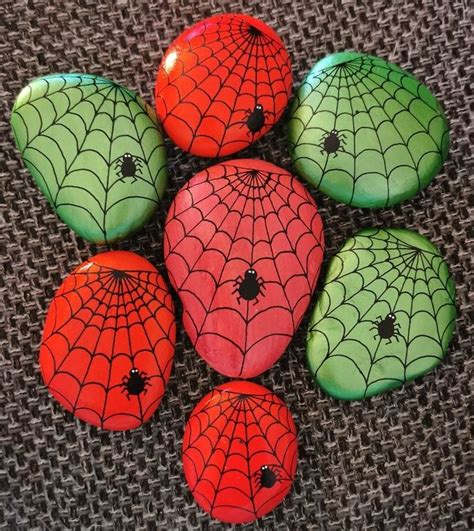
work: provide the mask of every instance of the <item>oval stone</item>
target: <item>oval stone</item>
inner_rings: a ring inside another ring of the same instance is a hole
[[[343,52],[331,55],[316,63],[299,88],[292,106],[288,128],[290,152],[296,172],[324,193],[336,200],[353,206],[371,208],[386,207],[411,198],[431,182],[440,169],[448,154],[449,134],[447,120],[437,100],[421,82],[397,66],[382,59],[362,53]]]
[[[126,237],[143,226],[152,216],[165,190],[167,177],[166,156],[162,134],[153,110],[135,93],[105,78],[83,74],[62,74],[42,77],[32,81],[18,95],[12,111],[11,123],[16,142],[25,164],[39,187],[61,219],[80,236],[94,243],[111,243]]]
[[[292,77],[290,60],[284,44],[274,30],[261,21],[246,14],[217,14],[199,22],[185,31],[170,45],[158,69],[155,94],[157,112],[168,135],[182,149],[196,155],[206,157],[218,157],[234,153],[245,148],[268,132],[279,119],[287,105],[292,88]]]
[[[136,428],[149,419],[161,402],[172,367],[176,332],[173,301],[164,280],[155,267],[144,258],[131,252],[113,251],[93,256],[74,270],[65,280],[54,296],[46,318],[39,358],[42,377],[51,394],[66,409],[82,420],[107,430],[128,430]]]
[[[197,504],[212,517],[227,523],[244,523],[256,520],[272,510],[281,503],[290,490],[296,473],[298,449],[296,430],[290,411],[281,399],[272,392],[257,384],[243,381],[232,381],[218,387],[202,399],[190,415],[183,437],[183,467],[186,480]]]
[[[322,262],[324,243],[322,222],[313,199],[303,185],[287,171],[265,161],[244,159],[225,162],[202,171],[189,180],[177,194],[170,208],[165,226],[164,255],[169,277],[183,304],[183,324],[196,350],[215,370],[228,376],[250,378],[270,368],[283,353],[299,325],[313,293]]]
[[[329,263],[327,274],[310,323],[307,348],[307,357],[311,373],[319,386],[333,397],[346,400],[362,399],[402,385],[428,372],[439,364],[445,355],[455,327],[455,288],[446,263],[435,246],[424,237],[414,231],[403,229],[364,229],[349,239]]]

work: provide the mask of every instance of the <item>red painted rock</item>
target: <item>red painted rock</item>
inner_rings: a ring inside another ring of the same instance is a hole
[[[257,160],[235,160],[216,165],[195,175],[177,194],[170,208],[165,228],[164,255],[170,279],[184,306],[183,320],[185,328],[198,353],[216,370],[228,376],[250,378],[268,369],[281,356],[299,325],[314,290],[321,266],[324,245],[322,223],[313,199],[303,185],[285,170],[266,162]]]
[[[126,430],[135,428],[148,420],[160,403],[170,374],[174,354],[175,334],[175,319],[172,299],[161,275],[147,260],[131,252],[111,251],[94,256],[75,269],[65,280],[55,295],[47,314],[40,353],[41,373],[50,393],[69,411],[82,420],[108,430]]]
[[[214,518],[231,523],[251,522],[271,511],[283,500],[290,490],[296,472],[298,451],[296,429],[290,412],[285,404],[273,393],[261,386],[250,382],[234,381],[218,387],[202,399],[193,411],[186,426],[183,441],[183,466],[186,480],[197,503]]]
[[[198,156],[216,157],[235,153],[261,137],[278,121],[287,105],[292,86],[291,66],[288,54],[279,36],[263,22],[244,14],[220,14],[199,22],[181,34],[169,47],[158,70],[155,94],[157,112],[167,133],[179,147]]]

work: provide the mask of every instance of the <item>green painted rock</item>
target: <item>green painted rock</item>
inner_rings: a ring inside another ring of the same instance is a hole
[[[110,243],[126,237],[143,226],[153,214],[166,188],[166,155],[162,134],[153,110],[131,91],[107,79],[91,75],[77,74],[61,74],[35,79],[20,92],[13,107],[11,122],[16,142],[25,163],[38,185],[57,213],[77,234],[90,241],[98,243]]]
[[[309,73],[298,90],[291,111],[289,125],[289,146],[296,172],[333,199],[355,206],[374,208],[385,207],[411,198],[430,182],[440,169],[448,153],[449,135],[447,121],[438,101],[421,82],[400,68],[377,57],[355,52],[344,52],[331,55],[318,62]]]
[[[330,261],[326,278],[312,317],[308,336],[307,357],[311,372],[318,384],[329,394],[338,399],[355,400],[378,394],[412,380],[428,372],[440,363],[445,354],[455,326],[455,290],[447,265],[434,245],[418,233],[403,229],[364,229],[346,241],[345,245]]]

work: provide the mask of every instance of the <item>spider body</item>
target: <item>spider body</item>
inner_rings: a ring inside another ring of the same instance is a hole
[[[259,132],[265,124],[265,113],[261,104],[257,104],[253,110],[254,111],[249,111],[249,113],[246,121],[246,125],[250,133],[254,134]]]
[[[273,487],[275,483],[276,483],[278,478],[277,475],[274,470],[273,470],[268,466],[265,465],[261,467],[260,472],[261,470],[260,479],[260,485],[265,488],[269,488]]]
[[[146,394],[149,383],[149,377],[147,377],[146,373],[138,371],[135,367],[130,370],[129,376],[124,376],[121,384],[123,388],[121,392],[126,392],[128,400],[130,397],[130,395],[138,395],[142,393]]]
[[[396,321],[396,316],[391,312],[384,318],[378,316],[377,321],[373,321],[374,326],[370,330],[376,329],[377,333],[374,338],[387,339],[390,344],[393,337],[398,341],[398,337],[400,334],[399,329],[400,325]]]
[[[258,301],[258,297],[264,289],[264,281],[258,277],[257,272],[253,269],[248,269],[245,273],[243,279],[240,275],[234,282],[236,287],[233,293],[239,293],[237,300],[240,304],[240,300],[243,299],[247,301],[255,300],[255,305]]]
[[[123,181],[127,178],[133,178],[134,183],[137,179],[137,172],[141,169],[141,165],[139,160],[135,158],[129,153],[125,153],[116,163],[116,169],[120,176],[120,180]]]
[[[339,134],[337,130],[334,129],[324,135],[320,143],[321,153],[334,154],[336,157],[338,151],[343,150],[343,146],[345,145],[345,138],[346,138],[344,134]]]

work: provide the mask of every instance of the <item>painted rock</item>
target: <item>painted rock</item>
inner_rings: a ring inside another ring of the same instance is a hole
[[[110,243],[126,237],[143,226],[152,216],[164,192],[166,185],[166,155],[161,130],[153,110],[131,91],[105,78],[83,74],[61,74],[35,79],[20,92],[13,107],[11,122],[16,142],[24,162],[37,184],[61,219],[80,236],[94,243]]]
[[[440,363],[445,354],[455,326],[455,290],[447,265],[434,245],[418,233],[404,229],[364,229],[348,240],[330,262],[322,293],[318,300],[313,314],[308,337],[307,354],[310,370],[316,381],[327,393],[338,399],[362,399],[402,385],[428,372]]]
[[[284,402],[273,393],[258,384],[242,381],[233,381],[220,386],[204,397],[194,409],[186,426],[183,441],[183,466],[186,480],[197,503],[212,517],[227,523],[242,523],[254,521],[274,509],[289,492],[296,473],[298,448],[296,430],[291,414]]]
[[[303,185],[285,170],[261,160],[235,160],[216,165],[197,174],[178,192],[170,208],[165,227],[164,254],[170,280],[180,297],[184,307],[183,318],[184,326],[198,353],[216,370],[228,376],[250,378],[270,368],[283,353],[297,328],[309,303],[319,274],[324,248],[322,223],[313,199]]]
[[[281,40],[273,30],[261,21],[243,14],[219,14],[197,23],[179,36],[168,49],[158,70],[155,95],[157,112],[167,133],[180,148],[197,156],[214,157],[227,155],[237,152],[263,136],[278,121],[287,105],[292,86],[292,76],[289,56]]]
[[[97,255],[82,264],[66,278],[53,299],[46,318],[40,352],[40,366],[43,379],[51,394],[69,411],[82,420],[108,430],[129,430],[139,426],[150,418],[160,403],[171,371],[175,344],[175,322],[172,298],[161,275],[147,260],[131,252],[112,251]]]
[[[410,74],[383,59],[361,53],[343,52],[328,56],[316,64],[300,86],[293,104],[289,124],[289,143],[294,165],[298,174],[335,200],[358,207],[379,208],[395,204],[410,198],[427,186],[440,169],[448,153],[449,135],[447,121],[439,103],[426,87]]]

